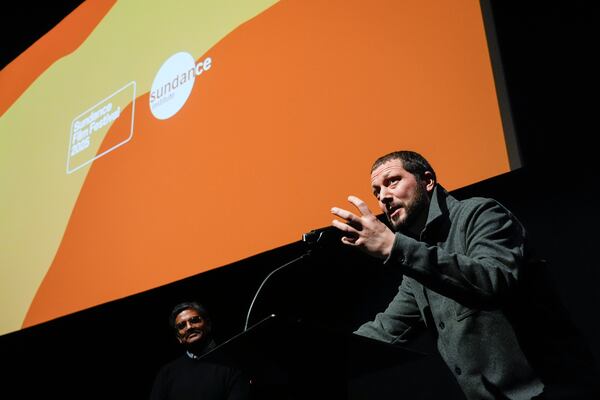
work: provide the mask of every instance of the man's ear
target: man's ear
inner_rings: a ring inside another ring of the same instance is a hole
[[[426,171],[423,175],[423,181],[425,184],[425,188],[430,195],[432,193],[435,186],[436,182],[433,175],[430,171]]]

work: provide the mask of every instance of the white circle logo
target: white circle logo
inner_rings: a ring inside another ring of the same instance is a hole
[[[173,116],[183,107],[191,93],[195,81],[196,69],[195,61],[192,55],[186,52],[179,52],[167,59],[160,68],[154,79],[151,89],[150,96],[150,108],[152,113],[157,119],[164,120]]]

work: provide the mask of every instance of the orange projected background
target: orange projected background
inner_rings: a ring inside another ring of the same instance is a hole
[[[238,1],[226,2],[174,2],[156,7],[136,2],[87,1],[58,27],[1,72],[0,183],[3,192],[0,218],[7,223],[0,227],[3,319],[1,334],[159,286],[299,240],[303,232],[331,224],[330,206],[345,204],[348,193],[370,200],[369,169],[373,159],[392,150],[413,149],[425,154],[436,168],[441,183],[452,190],[511,170],[479,2],[397,1]],[[79,46],[58,45],[61,35],[81,29]],[[37,51],[46,55],[42,64],[29,55]]]

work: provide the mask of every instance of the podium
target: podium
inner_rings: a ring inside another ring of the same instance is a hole
[[[316,399],[341,400],[384,399],[385,386],[399,385],[405,398],[435,398],[431,391],[436,369],[449,376],[446,366],[434,362],[432,367],[432,356],[402,347],[381,342],[349,333],[342,333],[328,329],[313,322],[288,318],[272,314],[218,346],[202,358],[207,362],[224,363],[242,370],[252,378],[255,399]],[[458,386],[449,389],[437,385],[445,399],[461,399]],[[399,393],[394,389],[393,398],[398,398]],[[457,393],[456,397],[451,396],[453,392]]]

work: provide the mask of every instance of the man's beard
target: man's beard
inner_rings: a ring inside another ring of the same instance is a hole
[[[408,204],[403,204],[405,214],[405,218],[403,220],[393,221],[388,217],[388,219],[396,231],[404,233],[410,231],[419,220],[420,217],[427,211],[429,204],[429,200],[427,192],[423,185],[419,182],[416,189],[414,199]]]

